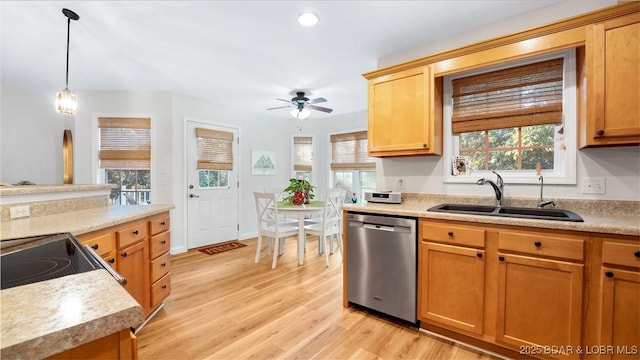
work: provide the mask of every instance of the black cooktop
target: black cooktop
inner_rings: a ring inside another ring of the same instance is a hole
[[[43,281],[102,268],[99,264],[70,233],[65,233],[19,239],[12,239],[7,241],[25,242],[16,250],[12,248],[3,249],[4,254],[0,257],[1,269],[1,289],[5,289],[32,283]]]

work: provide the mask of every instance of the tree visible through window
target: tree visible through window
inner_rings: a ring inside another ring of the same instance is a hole
[[[459,135],[459,154],[470,158],[469,165],[471,170],[535,170],[539,163],[542,169],[554,169],[554,143],[555,125],[546,124],[533,126],[488,130],[463,133]]]

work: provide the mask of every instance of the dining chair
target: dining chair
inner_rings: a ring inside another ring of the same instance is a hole
[[[320,222],[307,225],[304,226],[305,235],[310,234],[319,236],[319,240],[318,244],[320,253],[324,254],[326,267],[329,266],[329,253],[326,240],[329,239],[330,250],[333,254],[333,237],[336,236],[336,242],[340,251],[341,257],[343,257],[342,238],[342,205],[344,201],[346,192],[344,189],[329,189],[326,194],[323,214]]]
[[[259,262],[260,255],[263,237],[270,239],[267,246],[272,249],[273,258],[272,263],[272,269],[276,268],[277,258],[281,253],[280,251],[284,244],[284,240],[280,241],[273,241],[276,239],[283,239],[289,236],[293,236],[298,234],[298,227],[286,224],[279,221],[278,202],[276,193],[266,193],[254,192],[254,196],[256,205],[258,226],[258,238],[255,263]]]

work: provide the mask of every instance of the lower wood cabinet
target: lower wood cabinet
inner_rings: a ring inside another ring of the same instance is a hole
[[[149,301],[149,287],[147,266],[148,262],[148,250],[145,241],[140,241],[117,251],[118,263],[117,270],[127,281],[124,287],[137,302],[142,305],[146,315],[148,315],[150,306]]]
[[[498,279],[497,324],[496,340],[511,346],[517,350],[523,347],[571,347],[576,350],[581,342],[582,311],[583,265],[568,262],[502,253],[498,253],[499,266]]]
[[[82,345],[52,356],[46,359],[138,359],[137,346],[137,338],[129,329],[125,329],[104,337]]]
[[[479,335],[483,332],[485,286],[485,273],[484,250],[427,242],[422,242],[420,248],[420,262],[419,266],[421,270],[419,316],[422,321],[429,321]]]
[[[168,211],[141,219],[88,233],[75,235],[82,244],[88,244],[119,273],[126,278],[127,282],[124,287],[129,293],[143,308],[146,316],[150,315],[170,293],[171,289],[170,272],[170,216]]]
[[[600,314],[599,343],[609,349],[599,358],[610,359],[640,359],[640,238],[636,238],[635,241],[620,241],[620,239],[613,239],[605,238],[602,244],[602,260],[598,279],[601,284],[599,294],[601,312]]]

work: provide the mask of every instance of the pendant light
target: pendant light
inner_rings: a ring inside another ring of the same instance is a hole
[[[56,108],[57,112],[66,115],[75,115],[77,108],[77,99],[76,95],[71,92],[68,88],[69,59],[69,48],[70,28],[70,24],[71,20],[79,20],[79,16],[74,12],[68,9],[64,8],[62,12],[67,18],[68,27],[67,30],[67,40],[66,63],[66,78],[65,89],[62,91],[57,93],[56,104]]]

